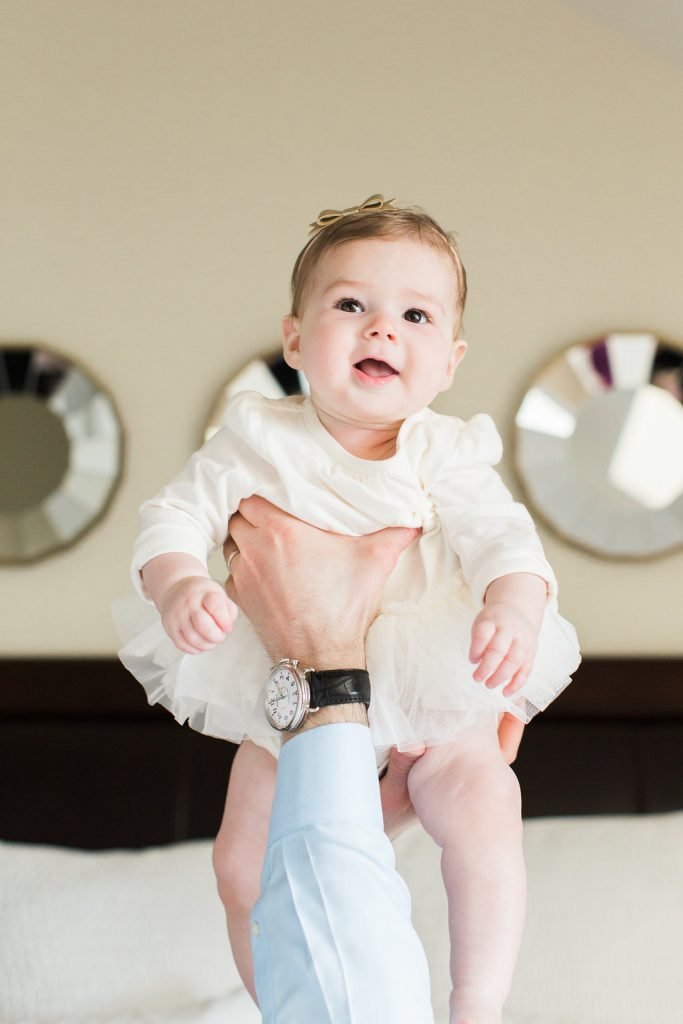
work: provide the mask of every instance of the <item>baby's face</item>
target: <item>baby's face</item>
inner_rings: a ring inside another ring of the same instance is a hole
[[[456,303],[455,269],[445,256],[415,238],[355,240],[329,250],[320,261],[301,316],[284,318],[284,356],[290,365],[305,372],[317,410],[348,424],[387,426],[396,424],[429,404],[439,392],[450,386],[456,366],[466,351],[465,341],[454,341],[459,318]]]

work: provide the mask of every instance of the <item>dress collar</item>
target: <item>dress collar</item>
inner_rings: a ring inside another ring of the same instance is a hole
[[[372,473],[382,474],[395,465],[400,460],[402,443],[405,438],[406,428],[418,418],[423,416],[425,412],[420,412],[403,421],[396,440],[396,451],[394,455],[386,459],[380,460],[368,460],[354,455],[346,450],[323,426],[310,396],[306,396],[303,401],[303,414],[306,425],[320,446],[338,463],[365,474]]]

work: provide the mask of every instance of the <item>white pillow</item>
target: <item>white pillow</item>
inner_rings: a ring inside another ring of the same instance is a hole
[[[683,992],[683,812],[654,815],[571,817],[525,820],[524,842],[528,879],[528,916],[519,960],[505,1016],[505,1024],[635,1024],[641,1022],[679,1024],[683,1018],[681,1003]],[[438,1024],[448,1021],[447,1004],[449,987],[447,911],[439,867],[440,850],[416,827],[400,837],[396,844],[398,866],[413,892],[413,920],[425,945],[431,969],[433,1001]]]
[[[137,851],[86,852],[41,846],[0,843],[0,1018],[1,1022],[79,1020],[86,1022],[137,1014],[162,1014],[166,1011],[183,1011],[198,1004],[234,999],[246,1009],[231,1021],[259,1021],[259,1015],[243,989],[229,947],[224,915],[217,893],[211,862],[211,842],[203,841]]]

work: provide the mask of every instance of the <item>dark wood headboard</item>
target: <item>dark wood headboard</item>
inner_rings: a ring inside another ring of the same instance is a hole
[[[141,688],[114,659],[13,659],[0,662],[0,839],[90,848],[137,847],[214,835],[219,825],[231,761],[236,747],[180,728],[166,711],[147,705]],[[522,785],[525,816],[648,812],[683,809],[683,661],[661,659],[587,659],[580,668],[571,687],[527,728],[514,769]]]

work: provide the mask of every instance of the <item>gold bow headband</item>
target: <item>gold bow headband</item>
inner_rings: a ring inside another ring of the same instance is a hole
[[[313,234],[351,214],[376,212],[387,209],[396,209],[392,205],[396,199],[385,200],[381,194],[374,194],[358,206],[347,208],[342,210],[326,209],[320,212],[316,221],[309,225],[310,229],[309,234]]]

